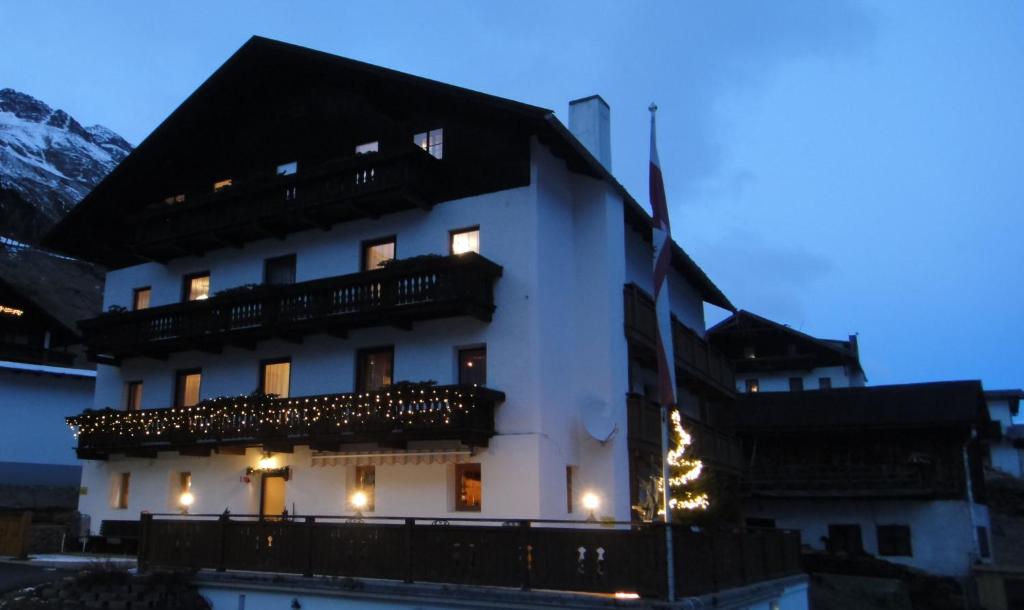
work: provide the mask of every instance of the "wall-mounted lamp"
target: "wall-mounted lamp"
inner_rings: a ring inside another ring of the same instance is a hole
[[[195,499],[193,494],[189,491],[183,491],[179,497],[179,504],[182,508],[183,514],[187,514],[189,509],[193,504]]]
[[[369,500],[368,496],[363,490],[357,490],[350,496],[350,504],[355,510],[355,517],[359,518],[363,518],[362,510],[368,506]]]
[[[261,474],[265,476],[281,476],[286,480],[290,480],[290,466],[279,467],[277,459],[269,452],[263,454],[259,460],[256,467],[248,467],[246,470],[246,477],[256,474]]]
[[[598,495],[592,491],[588,491],[583,494],[581,498],[581,504],[589,513],[587,520],[589,522],[596,522],[597,520],[595,512],[600,506],[600,499]]]

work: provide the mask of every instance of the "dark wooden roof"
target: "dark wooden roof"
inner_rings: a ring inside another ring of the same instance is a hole
[[[650,235],[651,217],[549,110],[265,38],[252,37],[164,121],[53,230],[45,242],[49,247],[114,268],[143,262],[124,237],[132,232],[123,219],[164,198],[227,177],[244,179],[258,169],[297,160],[305,167],[321,165],[356,143],[402,135],[437,126],[440,116],[460,122],[468,144],[455,161],[466,166],[443,195],[449,199],[510,188],[530,179],[521,169],[528,160],[528,137],[535,136],[574,171],[606,181],[625,198],[627,219],[634,228]],[[734,311],[732,304],[680,247],[674,253],[674,263],[708,302]]]
[[[808,430],[875,429],[965,428],[989,421],[980,380],[957,381],[790,392],[766,392],[741,394],[737,402],[737,429],[749,432]]]

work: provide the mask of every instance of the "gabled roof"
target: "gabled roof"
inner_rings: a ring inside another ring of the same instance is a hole
[[[325,101],[310,90],[303,107],[279,108],[266,100],[246,98],[244,92],[254,82],[277,84],[271,91],[281,91],[283,101],[288,93],[313,87],[318,82],[342,83],[356,95],[376,95],[374,102],[387,110],[400,106],[407,108],[429,105],[457,110],[535,136],[566,162],[570,170],[606,181],[625,201],[627,218],[634,227],[649,234],[653,223],[645,210],[548,109],[522,103],[273,40],[254,36],[244,44],[169,116],[142,143],[76,206],[45,240],[46,245],[77,256],[116,265],[113,254],[99,255],[94,241],[82,235],[103,230],[116,231],[107,226],[146,203],[138,201],[137,193],[144,189],[147,175],[169,164],[206,164],[206,156],[224,165],[227,143],[216,140],[218,120],[230,122],[233,112],[253,112],[252,107],[259,103],[261,112],[323,113]],[[706,302],[734,311],[732,304],[680,247],[673,251],[673,264],[694,284]],[[183,138],[183,133],[210,139],[209,143]],[[251,146],[261,146],[259,137]]]
[[[874,386],[791,392],[766,392],[742,394],[737,398],[737,429],[753,432],[760,431],[866,429],[969,427],[989,421],[981,381],[972,380],[880,386]]]
[[[733,334],[737,335],[754,331],[766,331],[775,333],[797,344],[801,344],[811,349],[829,354],[855,370],[863,372],[859,357],[859,350],[854,336],[848,341],[817,338],[782,324],[745,310],[740,310],[708,329],[706,335],[710,341],[718,343]]]
[[[74,337],[78,337],[77,321],[97,316],[101,311],[104,274],[102,269],[86,262],[57,255],[34,247],[5,245],[0,245],[0,282],[31,304]]]
[[[988,401],[996,401],[1003,400],[1007,401],[1012,415],[1017,415],[1019,412],[1019,405],[1021,400],[1024,399],[1024,390],[1020,389],[1005,389],[1001,390],[989,390],[985,391],[985,399]]]

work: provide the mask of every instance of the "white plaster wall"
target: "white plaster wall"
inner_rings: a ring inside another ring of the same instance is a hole
[[[0,428],[0,461],[58,464],[77,464],[74,448],[75,440],[64,418],[80,412],[91,404],[95,380],[90,377],[58,376],[0,368],[0,417],[4,423]]]
[[[682,323],[703,337],[706,330],[703,299],[695,288],[680,274],[673,269],[669,272],[668,281],[671,311]],[[639,233],[627,226],[625,233],[626,283],[635,283],[648,294],[653,296],[653,246],[641,237]]]
[[[990,418],[995,421],[999,421],[1001,425],[1001,429],[1005,430],[1007,426],[1013,425],[1013,418],[1008,400],[987,400],[987,406]]]
[[[856,387],[864,383],[857,384],[856,376],[851,377],[847,368],[842,366],[821,367],[810,370],[773,371],[769,372],[745,373],[737,373],[736,386],[738,392],[746,392],[746,379],[757,379],[759,383],[759,391],[767,392],[789,391],[789,378],[794,377],[803,378],[804,390],[815,390],[820,389],[819,379],[823,377],[831,378],[832,388]]]
[[[1022,452],[1010,443],[1005,441],[990,444],[990,454],[992,467],[1002,472],[1010,475],[1019,478],[1024,474],[1024,470],[1022,470]]]
[[[744,506],[744,517],[773,518],[778,528],[800,530],[802,544],[821,550],[825,549],[822,538],[828,536],[828,524],[858,524],[860,528],[865,552],[877,555],[877,525],[910,525],[913,557],[883,556],[885,560],[918,568],[935,574],[960,577],[967,575],[977,555],[967,502],[962,500],[923,501],[919,500],[896,501],[816,500],[748,500]],[[975,524],[986,528],[992,537],[987,506],[974,504]]]

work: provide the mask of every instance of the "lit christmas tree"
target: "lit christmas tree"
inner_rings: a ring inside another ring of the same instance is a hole
[[[670,414],[672,447],[665,458],[670,468],[669,487],[669,505],[671,510],[697,511],[706,509],[711,505],[707,493],[694,489],[696,483],[700,478],[703,467],[702,460],[687,457],[686,453],[692,443],[692,436],[683,428],[679,411],[674,409]],[[662,498],[663,480],[661,476],[653,473],[647,481],[640,482],[640,503],[632,507],[644,521],[653,521],[655,517],[664,513]]]

